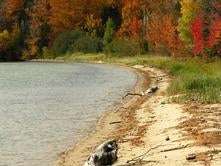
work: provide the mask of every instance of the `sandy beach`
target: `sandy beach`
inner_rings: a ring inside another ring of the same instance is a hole
[[[106,112],[98,122],[96,130],[83,140],[74,146],[72,149],[60,154],[59,159],[55,165],[60,166],[82,166],[90,154],[99,144],[109,139],[115,139],[118,141],[119,149],[118,161],[113,166],[148,165],[166,165],[170,166],[181,165],[212,165],[216,166],[221,165],[221,138],[219,137],[220,131],[220,122],[219,118],[221,105],[219,104],[214,105],[182,104],[173,103],[170,97],[166,95],[166,90],[172,79],[168,74],[155,68],[137,65],[132,67],[140,74],[139,79],[134,89],[134,93],[142,93],[151,85],[156,85],[160,88],[156,93],[146,96],[139,96],[135,95],[122,101],[123,104],[113,111]]]

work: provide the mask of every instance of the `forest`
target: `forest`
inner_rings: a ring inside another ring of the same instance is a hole
[[[221,0],[0,0],[0,61],[21,60],[26,60],[40,58],[51,58],[73,52],[92,53],[105,52],[103,53],[119,56],[132,56],[153,52],[175,57],[192,57],[196,56],[203,57],[221,57]]]

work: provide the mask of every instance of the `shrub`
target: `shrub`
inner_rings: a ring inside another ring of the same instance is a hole
[[[21,35],[19,29],[16,28],[9,32],[6,30],[5,30],[2,32],[0,32],[0,60],[6,60],[4,61],[13,60],[18,60],[20,58],[21,48],[21,39],[22,41]]]
[[[59,54],[64,54],[72,50],[72,47],[75,42],[76,41],[80,38],[84,37],[85,36],[87,35],[85,33],[81,31],[75,30],[76,31],[72,31],[64,32],[59,35],[58,36],[54,41],[52,45],[52,49],[54,53],[61,55]]]
[[[55,53],[51,50],[46,47],[43,47],[42,52],[42,56],[40,56],[44,59],[52,59],[56,57]]]
[[[117,56],[133,56],[140,53],[140,50],[139,43],[133,41],[123,40],[113,40],[113,41],[106,46],[105,45],[104,52],[107,54],[109,54]]]
[[[87,36],[83,36],[85,37],[80,38],[74,43],[72,48],[72,52],[76,52],[89,53],[96,53],[102,51],[102,40],[98,38]]]

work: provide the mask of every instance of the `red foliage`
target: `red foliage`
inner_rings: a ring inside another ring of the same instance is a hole
[[[203,31],[203,20],[201,16],[202,15],[198,16],[197,16],[192,23],[191,28],[192,35],[193,39],[193,45],[194,45],[193,49],[193,53],[196,55],[202,53],[204,48],[204,44]]]
[[[138,38],[141,30],[142,25],[142,21],[136,18],[135,19],[134,17],[130,23],[129,29],[131,32],[131,36],[135,37],[133,38]]]
[[[217,15],[214,18],[213,22],[211,23],[210,32],[208,39],[207,45],[209,49],[210,48],[211,48],[219,42],[221,41],[221,16]]]

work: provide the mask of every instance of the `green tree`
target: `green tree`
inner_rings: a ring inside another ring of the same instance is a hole
[[[85,32],[83,32],[78,30],[74,30],[72,31],[67,31],[59,34],[55,39],[52,45],[52,49],[56,54],[61,55],[66,53],[72,51],[72,47],[77,40],[84,37],[86,35]]]
[[[104,46],[106,46],[110,43],[112,42],[114,36],[115,26],[115,25],[112,19],[109,18],[106,24],[105,32],[104,35],[103,40]]]

